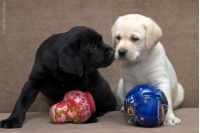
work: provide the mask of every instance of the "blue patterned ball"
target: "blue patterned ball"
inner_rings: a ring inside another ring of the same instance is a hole
[[[125,111],[128,117],[130,123],[131,122],[133,124],[146,127],[154,127],[160,125],[163,121],[168,109],[168,102],[166,97],[164,93],[158,88],[152,85],[148,84],[140,84],[131,89],[127,95],[125,99],[124,106]]]

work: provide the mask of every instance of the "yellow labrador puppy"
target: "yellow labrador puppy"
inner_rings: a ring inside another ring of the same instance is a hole
[[[165,53],[164,47],[159,41],[162,35],[162,31],[160,27],[151,19],[147,17],[137,14],[131,14],[123,16],[118,18],[113,26],[111,31],[114,45],[116,50],[115,54],[115,58],[121,61],[121,78],[118,85],[117,95],[119,99],[120,99],[122,106],[126,95],[130,90],[130,89],[139,84],[144,83],[148,83],[156,86],[160,88],[165,94],[168,100],[168,111],[165,117],[163,124],[166,125],[173,125],[180,124],[181,120],[174,115],[173,110],[179,106],[182,102],[184,97],[184,91],[182,86],[178,83],[176,74],[173,67]],[[123,112],[123,105],[121,109]]]

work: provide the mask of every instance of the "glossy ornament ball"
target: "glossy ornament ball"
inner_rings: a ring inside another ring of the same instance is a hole
[[[94,100],[92,96],[89,92],[84,92],[76,90],[72,91],[71,91],[65,94],[63,101],[62,101],[59,103],[53,105],[50,109],[49,113],[51,120],[55,123],[59,124],[69,122],[78,123],[82,123],[86,121],[90,118],[91,114],[95,113],[95,111],[96,109]]]
[[[158,88],[149,84],[140,84],[131,89],[127,95],[125,99],[124,106],[124,108],[129,120],[128,121],[133,124],[146,127],[154,127],[160,125],[163,121],[168,109],[168,102],[166,97],[164,93]]]

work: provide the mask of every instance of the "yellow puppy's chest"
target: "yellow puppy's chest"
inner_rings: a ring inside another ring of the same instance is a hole
[[[148,64],[137,64],[139,65],[135,65],[131,67],[126,67],[126,69],[122,69],[122,75],[124,79],[125,82],[129,82],[130,83],[134,86],[138,84],[147,83],[149,83],[148,78],[148,67],[145,66]]]

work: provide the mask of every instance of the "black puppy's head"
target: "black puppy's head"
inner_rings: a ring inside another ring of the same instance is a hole
[[[99,33],[97,33],[94,29],[82,26],[78,26],[71,29],[71,30],[64,34],[63,44],[62,45],[59,51],[59,68],[67,73],[73,74],[78,76],[82,76],[84,70],[85,71],[91,70],[95,68],[100,68],[109,66],[114,60],[114,51],[110,46],[103,42],[102,37]]]

